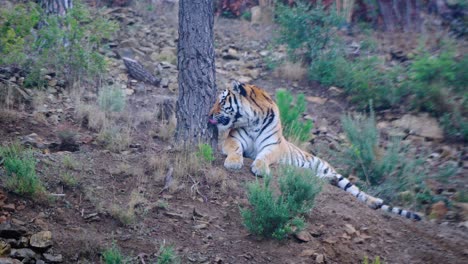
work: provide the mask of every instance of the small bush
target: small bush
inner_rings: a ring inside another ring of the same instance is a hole
[[[252,15],[253,14],[249,11],[246,11],[242,13],[240,17],[242,19],[247,21],[251,21]]]
[[[11,190],[19,194],[33,196],[44,193],[45,190],[40,180],[36,174],[36,162],[31,150],[26,150],[18,143],[14,143],[5,147],[0,147],[0,160],[3,159],[3,165],[5,169],[7,177],[6,182],[6,187]]]
[[[160,248],[159,253],[158,259],[157,260],[157,264],[173,264],[180,263],[180,261],[175,252],[173,247],[171,246],[162,245]]]
[[[337,28],[344,20],[337,13],[335,8],[325,8],[320,1],[313,5],[305,3],[301,1],[297,1],[295,6],[291,8],[287,5],[282,4],[278,4],[275,9],[276,17],[276,21],[280,27],[278,43],[286,44],[290,58],[294,61],[301,60],[306,63],[310,63],[318,59],[328,52],[329,49],[339,41],[336,35]]]
[[[279,185],[282,196],[285,197],[289,210],[294,214],[306,214],[313,208],[316,195],[322,190],[322,181],[311,172],[310,169],[303,169],[290,166],[287,166],[280,169]]]
[[[99,134],[97,139],[104,144],[106,148],[112,151],[117,152],[125,150],[130,144],[132,139],[131,134],[131,128],[127,126],[121,126],[114,124],[108,124],[102,128]]]
[[[61,175],[61,182],[66,186],[72,188],[72,187],[76,187],[78,184],[78,182],[76,178],[72,173],[67,172],[62,174]]]
[[[281,176],[279,182],[281,194],[276,196],[271,186],[271,176],[265,177],[263,184],[258,181],[248,184],[248,199],[251,205],[250,208],[241,209],[241,213],[244,225],[251,233],[265,237],[272,237],[278,239],[282,239],[294,231],[300,231],[305,225],[302,215],[308,212],[312,209],[315,197],[321,190],[321,181],[309,171],[300,171],[296,168],[289,167],[281,170],[285,175]]]
[[[380,257],[378,256],[371,262],[370,263],[373,264],[379,264],[384,263],[380,261]],[[363,262],[363,264],[369,264],[369,259],[367,258],[369,257],[365,256]]]
[[[295,102],[293,104],[294,98],[289,91],[279,90],[276,95],[276,99],[277,103],[280,113],[284,136],[289,139],[294,139],[303,142],[307,141],[310,137],[310,132],[313,126],[312,122],[309,120],[304,121],[300,120],[301,116],[306,110],[306,103],[304,94],[299,94]]]
[[[100,91],[98,97],[98,103],[101,110],[108,113],[113,112],[121,112],[125,107],[126,103],[126,99],[122,89],[119,88],[114,86],[110,86],[108,87],[103,87]]]
[[[53,71],[59,79],[64,79],[72,82],[82,78],[90,79],[105,71],[106,63],[104,56],[98,52],[104,39],[108,39],[117,30],[117,24],[108,20],[102,16],[91,14],[90,10],[80,1],[74,1],[73,7],[63,16],[46,15],[38,5],[30,1],[26,4],[16,4],[12,10],[1,10],[0,15],[0,66],[15,65],[21,67],[27,73],[25,84],[31,86],[42,86],[45,82],[43,75],[49,71]]]
[[[120,264],[124,263],[124,256],[120,251],[120,250],[114,242],[111,247],[105,250],[102,254],[103,259],[106,264]]]
[[[210,163],[215,160],[212,147],[208,144],[204,143],[198,145],[198,151],[196,152],[196,156],[202,160],[203,162]]]
[[[78,166],[78,165],[77,161],[73,159],[70,155],[64,155],[62,159],[62,163],[65,168],[71,170],[75,170]]]

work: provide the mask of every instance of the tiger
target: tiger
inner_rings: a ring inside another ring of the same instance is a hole
[[[229,170],[238,170],[243,167],[244,157],[252,159],[251,170],[254,175],[261,176],[270,174],[270,165],[275,164],[290,165],[315,170],[317,176],[350,193],[360,201],[366,203],[371,209],[380,209],[384,211],[394,213],[404,217],[418,221],[422,219],[419,215],[413,212],[384,204],[382,199],[374,197],[362,191],[349,180],[340,174],[327,162],[322,159],[302,150],[284,138],[278,107],[266,91],[254,85],[233,81],[232,85],[220,93],[219,97],[209,112],[208,122],[217,127],[219,133],[227,134],[221,145],[222,153],[226,155],[224,167]]]

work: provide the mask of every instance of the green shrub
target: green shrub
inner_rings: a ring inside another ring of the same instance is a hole
[[[250,11],[246,11],[242,13],[240,17],[242,17],[240,18],[248,21],[252,21],[251,20],[252,15]]]
[[[427,52],[424,52],[414,60],[409,69],[409,75],[408,86],[410,86],[415,96],[413,103],[413,107],[438,114],[450,109],[448,108],[449,103],[445,99],[449,98],[447,93],[450,92],[450,88],[456,84],[456,64],[453,51],[448,49],[441,52],[439,56],[434,56]]]
[[[280,169],[279,185],[282,197],[285,199],[289,209],[294,215],[308,213],[313,208],[316,195],[322,190],[322,181],[314,175],[315,173],[308,169],[304,169],[291,166],[285,166]]]
[[[125,150],[130,144],[132,139],[131,134],[131,128],[128,126],[122,126],[112,123],[104,126],[101,130],[98,135],[97,139],[104,144],[106,148],[112,151],[117,152]]]
[[[45,81],[43,75],[47,72],[55,72],[58,78],[73,81],[84,78],[90,79],[105,71],[106,63],[104,57],[98,51],[102,46],[103,40],[108,39],[117,30],[117,24],[108,20],[102,16],[92,15],[89,9],[79,1],[74,1],[74,7],[69,9],[65,16],[46,15],[42,9],[32,2],[25,4],[17,4],[13,9],[0,12],[0,65],[15,65],[24,69],[27,74],[25,84],[31,86],[43,85]]]
[[[312,5],[301,1],[297,1],[294,7],[278,3],[275,9],[276,21],[280,27],[278,43],[287,44],[288,54],[293,61],[302,60],[306,63],[310,63],[318,59],[338,42],[336,32],[338,27],[344,20],[337,13],[335,8],[325,8],[320,1],[316,4]]]
[[[34,39],[30,31],[40,22],[40,11],[35,3],[30,2],[27,4],[18,4],[11,10],[4,9],[0,11],[0,65],[14,65],[18,66],[24,64],[27,58],[27,44],[32,42]]]
[[[302,215],[309,212],[312,208],[315,197],[321,190],[321,181],[309,171],[301,171],[296,168],[286,167],[281,170],[282,175],[279,181],[281,195],[275,195],[271,185],[271,176],[266,176],[262,184],[258,181],[248,184],[248,197],[251,207],[241,209],[241,213],[244,226],[253,234],[265,237],[272,237],[278,239],[282,239],[294,231],[300,231],[305,225]]]
[[[157,264],[173,264],[180,263],[180,261],[175,252],[173,247],[171,246],[162,245],[160,248],[159,253],[158,259],[157,260]]]
[[[0,147],[0,160],[3,160],[3,165],[5,169],[7,178],[6,179],[6,187],[11,190],[19,194],[32,196],[39,195],[45,192],[45,190],[40,180],[36,174],[36,161],[33,155],[32,151],[24,149],[19,143],[14,143],[5,147]]]
[[[279,90],[276,94],[276,99],[277,103],[280,113],[284,136],[289,139],[297,140],[301,142],[307,141],[310,137],[310,132],[313,126],[312,121],[308,120],[304,121],[300,120],[302,115],[306,110],[306,103],[304,94],[299,94],[294,102],[294,98],[290,92],[283,90]]]
[[[101,110],[108,113],[113,112],[122,112],[125,107],[126,103],[126,99],[122,89],[118,87],[114,86],[109,86],[105,87],[102,87],[100,91],[99,92],[98,99],[98,103]]]
[[[62,174],[61,175],[61,181],[65,186],[70,187],[76,187],[78,184],[78,182],[76,178],[72,173],[66,172]]]
[[[265,177],[263,184],[257,181],[248,185],[248,199],[252,207],[251,209],[241,209],[241,214],[244,226],[253,234],[268,237],[273,237],[279,239],[283,238],[292,231],[290,224],[291,217],[290,212],[287,207],[287,204],[282,197],[276,197],[270,185],[271,177]]]
[[[114,242],[111,247],[105,250],[102,254],[103,259],[106,264],[119,264],[124,263],[124,257],[120,250]]]
[[[381,198],[390,203],[396,200],[401,203],[418,208],[444,199],[443,196],[433,193],[430,188],[426,184],[426,180],[431,179],[440,182],[448,182],[453,175],[456,175],[458,168],[452,165],[441,166],[436,170],[430,170],[426,164],[426,159],[424,153],[418,157],[408,146],[403,145],[400,138],[396,137],[392,138],[385,148],[379,148],[379,133],[376,127],[374,114],[372,110],[369,116],[361,116],[354,118],[348,116],[342,117],[342,122],[343,128],[349,142],[340,153],[335,153],[338,158],[338,162],[345,166],[345,175],[354,172],[366,184],[360,187],[371,194]]]
[[[380,261],[380,257],[378,256],[376,256],[374,260],[370,263],[373,264],[379,264],[384,263]],[[369,260],[367,256],[365,256],[363,262],[363,264],[369,264]]]
[[[203,162],[210,163],[215,160],[212,147],[208,144],[204,143],[198,145],[198,151],[196,152],[196,156],[202,160]]]

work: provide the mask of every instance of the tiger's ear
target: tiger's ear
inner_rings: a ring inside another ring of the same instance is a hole
[[[233,81],[232,85],[232,89],[234,93],[241,94],[239,95],[246,96],[247,94],[247,90],[246,92],[245,86],[244,84],[238,81]]]

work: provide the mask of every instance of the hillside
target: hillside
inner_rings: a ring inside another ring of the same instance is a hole
[[[16,141],[32,147],[37,164],[37,172],[50,196],[31,199],[12,192],[2,185],[0,227],[0,254],[5,257],[6,248],[15,253],[14,258],[30,263],[103,263],[102,252],[116,244],[130,263],[156,263],[162,246],[171,245],[183,263],[360,263],[367,257],[372,260],[379,256],[383,263],[468,263],[468,216],[466,202],[448,209],[443,205],[439,212],[432,204],[425,205],[426,215],[424,221],[416,222],[371,209],[340,189],[327,185],[316,200],[314,210],[306,217],[307,225],[304,231],[281,241],[257,238],[249,233],[242,224],[239,208],[248,205],[245,186],[256,178],[249,171],[250,159],[239,173],[228,171],[223,168],[224,157],[218,152],[214,163],[201,165],[185,164],[188,154],[175,148],[171,139],[173,128],[173,115],[177,98],[177,21],[174,6],[168,5],[151,13],[135,7],[105,9],[102,13],[119,22],[120,29],[109,45],[111,49],[103,51],[109,63],[109,73],[101,81],[125,91],[126,108],[121,112],[108,115],[98,110],[99,90],[84,82],[76,89],[60,86],[53,74],[49,74],[48,89],[31,91],[32,103],[17,104],[0,112],[0,143],[4,145]],[[305,118],[314,120],[313,140],[303,146],[318,155],[334,160],[334,155],[323,151],[345,143],[340,117],[356,108],[341,88],[324,86],[306,80],[304,69],[291,67],[268,70],[268,56],[286,56],[284,48],[269,48],[277,27],[272,24],[253,24],[245,20],[217,17],[215,23],[216,71],[217,84],[220,89],[234,79],[253,83],[266,89],[273,95],[280,88],[306,94],[308,108]],[[450,182],[433,187],[448,197],[467,191],[467,147],[464,142],[443,138],[437,123],[431,128],[433,118],[423,113],[394,109],[377,112],[377,120],[386,144],[391,133],[404,134],[406,141],[419,153],[426,153],[433,170],[452,162],[457,164],[457,170]],[[133,80],[127,72],[121,57],[130,57],[140,62],[162,81],[156,86]],[[44,246],[31,246],[23,241],[41,231],[51,231],[52,238],[43,237],[39,239]],[[119,128],[107,134],[112,140],[104,141],[99,125],[112,119]],[[422,122],[422,129],[397,124],[408,115],[415,116],[415,123]],[[174,167],[174,177],[169,187],[166,173],[170,167]],[[10,73],[0,73],[16,84],[20,77]],[[19,263],[9,259],[0,259],[0,263]],[[0,166],[0,177],[5,178],[5,169]],[[178,178],[178,173],[187,174]]]

